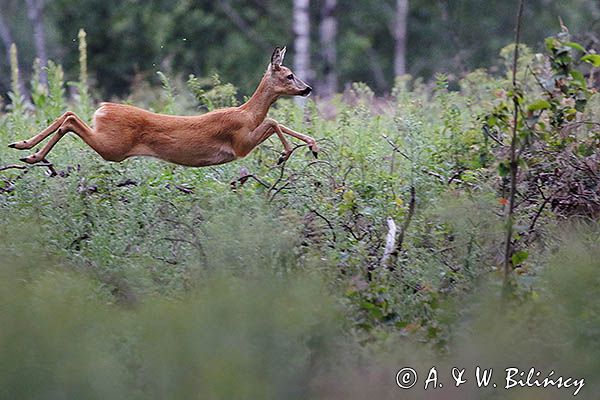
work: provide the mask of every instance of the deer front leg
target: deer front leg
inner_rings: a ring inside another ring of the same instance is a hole
[[[250,153],[254,148],[264,141],[275,132],[285,148],[279,160],[278,163],[281,163],[287,159],[291,153],[292,149],[289,143],[285,138],[277,122],[273,119],[267,118],[256,128],[248,135],[238,140],[234,140],[234,151],[238,157],[243,157]]]
[[[285,138],[278,124],[276,124],[274,128],[275,131],[282,144],[283,144],[284,150],[281,155],[277,163],[279,165],[285,162],[289,158],[293,151],[291,146],[287,140]]]
[[[280,124],[278,125],[282,132],[301,140],[307,143],[315,158],[317,158],[319,150],[317,145],[315,139],[311,137],[297,132]]]

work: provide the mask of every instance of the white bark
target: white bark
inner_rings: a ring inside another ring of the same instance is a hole
[[[11,58],[10,49],[12,44],[15,43],[9,26],[2,13],[0,13],[0,38],[5,46],[7,64]],[[20,91],[22,96],[27,97],[26,86],[20,73],[18,79],[18,83]],[[17,59],[17,67],[20,71],[20,67]]]
[[[318,94],[326,98],[332,96],[337,91],[336,54],[337,19],[336,12],[337,0],[323,0],[321,13],[320,36],[321,54],[323,70],[323,75]]]
[[[394,61],[394,70],[395,76],[400,76],[406,74],[406,53],[407,31],[407,23],[409,7],[408,0],[397,0],[396,15],[394,29],[395,50]]]
[[[9,27],[2,13],[0,13],[0,38],[4,45],[6,52],[6,59],[9,60],[10,58],[10,47],[14,41],[14,40]]]
[[[34,35],[34,43],[36,50],[37,57],[40,61],[40,67],[42,67],[40,74],[40,82],[43,84],[47,84],[47,74],[43,68],[47,66],[48,57],[47,56],[45,31],[43,15],[44,9],[44,0],[26,0],[27,12],[28,17],[32,24]]]
[[[294,50],[295,48],[294,63],[294,72],[299,78],[305,81],[310,82],[312,75],[310,71],[310,17],[309,0],[294,0],[293,5],[293,29],[295,37]],[[297,97],[297,104],[304,104],[304,99]]]
[[[389,263],[391,259],[392,254],[395,250],[396,236],[397,228],[394,220],[390,217],[387,218],[388,232],[386,238],[386,243],[383,256],[381,260],[381,264],[385,267],[389,267]]]

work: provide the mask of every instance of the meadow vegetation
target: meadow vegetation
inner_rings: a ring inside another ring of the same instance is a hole
[[[394,398],[407,395],[394,384],[395,371],[408,365],[425,370],[431,366],[533,366],[587,378],[583,398],[597,397],[599,380],[600,284],[600,150],[600,97],[590,83],[600,71],[600,56],[587,51],[563,33],[548,39],[544,55],[523,48],[518,62],[516,91],[511,82],[512,45],[501,52],[497,65],[506,74],[474,70],[449,90],[448,78],[439,74],[433,83],[399,76],[389,97],[377,97],[368,86],[358,83],[329,101],[308,101],[303,109],[284,98],[270,111],[274,119],[317,138],[322,151],[317,160],[300,144],[285,165],[276,165],[281,149],[275,137],[244,159],[216,167],[191,169],[148,158],[130,159],[118,164],[105,162],[75,136],[64,137],[41,166],[18,165],[21,153],[0,145],[0,370],[0,398],[332,398]],[[94,92],[86,86],[85,48],[82,44],[80,80],[66,83],[61,66],[49,63],[47,89],[33,75],[30,104],[23,99],[16,83],[0,119],[0,143],[5,144],[32,136],[69,108],[90,122],[94,107]],[[123,101],[165,113],[192,114],[239,103],[236,88],[217,77],[177,79],[161,74],[162,90],[140,87]],[[448,388],[431,398],[522,398],[523,391],[452,391]],[[517,170],[514,218],[506,218],[512,168]],[[507,223],[512,225],[508,272],[503,269]],[[571,397],[562,389],[531,393],[545,399]],[[390,220],[397,226],[391,253],[384,255]],[[516,164],[508,160],[512,133],[516,135]],[[515,126],[514,101],[519,105]]]

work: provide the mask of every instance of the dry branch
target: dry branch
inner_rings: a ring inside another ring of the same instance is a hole
[[[387,218],[388,232],[386,238],[386,243],[383,256],[381,260],[381,263],[383,267],[389,268],[389,262],[395,249],[396,235],[397,228],[394,220],[390,217]]]
[[[406,233],[414,215],[416,202],[416,195],[414,186],[411,186],[410,191],[410,197],[408,211],[400,229],[396,237],[396,231],[397,229],[394,220],[388,217],[388,232],[386,242],[386,246],[384,251],[384,255],[381,261],[382,265],[390,270],[394,270],[394,263],[402,249],[403,244]],[[390,234],[394,229],[394,235]]]

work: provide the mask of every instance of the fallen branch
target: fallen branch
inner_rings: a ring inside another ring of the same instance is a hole
[[[396,237],[396,226],[394,221],[390,218],[388,218],[388,232],[386,242],[386,246],[384,251],[384,255],[381,262],[383,266],[388,268],[390,271],[394,270],[394,263],[402,249],[403,244],[406,233],[414,215],[416,202],[415,186],[411,186],[410,191],[410,197],[408,211],[399,232]],[[391,235],[392,230],[395,232]]]
[[[389,262],[395,249],[396,235],[397,230],[395,222],[391,217],[387,217],[388,232],[386,238],[386,244],[384,249],[384,253],[381,262],[382,266],[389,269]]]
[[[192,194],[194,193],[193,188],[192,188],[182,185],[177,184],[173,186],[178,190],[186,194]]]
[[[26,170],[29,169],[36,167],[45,167],[50,168],[54,175],[56,173],[55,172],[53,168],[53,164],[49,163],[39,163],[31,165],[15,164],[11,164],[4,166],[0,167],[0,171],[2,171],[12,169]]]

